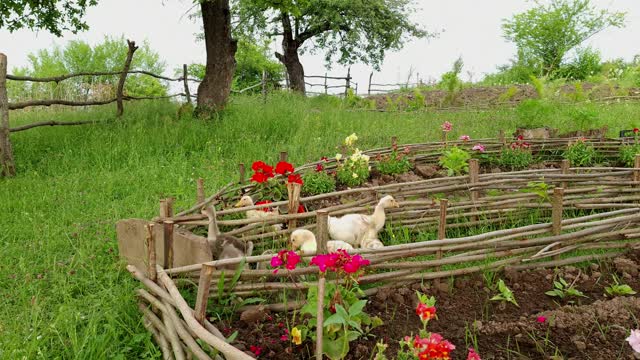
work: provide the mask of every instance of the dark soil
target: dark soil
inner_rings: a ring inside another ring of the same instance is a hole
[[[481,274],[438,283],[418,283],[405,287],[383,289],[369,299],[365,312],[382,317],[385,324],[371,333],[376,336],[353,342],[347,359],[370,359],[377,341],[383,340],[389,345],[386,354],[389,359],[394,359],[399,340],[405,336],[417,333],[422,326],[415,312],[417,301],[415,290],[435,296],[438,318],[429,323],[429,329],[440,334],[457,346],[451,359],[466,359],[467,348],[473,346],[475,338],[482,359],[634,359],[633,352],[625,340],[630,330],[640,327],[640,295],[609,297],[605,294],[605,287],[612,284],[612,274],[617,275],[621,283],[627,284],[635,290],[640,290],[639,268],[640,249],[612,261],[596,263],[581,269],[570,266],[555,270],[543,269],[524,272],[496,272],[492,284],[501,277],[514,294],[519,306],[489,300],[498,290],[488,288],[486,278]],[[283,313],[265,313],[251,319],[245,315],[245,321],[237,320],[230,325],[217,324],[228,333],[237,329],[240,333],[234,345],[247,350],[253,345],[262,347],[260,358],[271,359],[312,359],[313,344],[308,340],[298,347],[280,337],[286,334],[287,319]],[[544,294],[553,288],[553,279],[559,275],[587,296],[562,300]],[[541,315],[547,320],[543,323],[536,321]],[[292,313],[287,318],[292,321]]]

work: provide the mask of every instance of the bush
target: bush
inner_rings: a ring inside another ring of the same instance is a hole
[[[579,139],[574,143],[570,145],[564,153],[564,158],[569,160],[572,166],[581,167],[592,166],[601,160],[601,157],[592,145],[586,143],[583,139]]]
[[[543,100],[533,99],[526,99],[516,108],[516,116],[520,122],[520,126],[530,128],[543,127],[548,120],[553,114],[553,108],[549,103]]]
[[[382,156],[378,154],[378,164],[377,169],[383,174],[390,175],[406,173],[408,171],[412,168],[412,164],[410,162],[407,156],[410,151],[408,147],[402,152],[398,152],[397,147],[390,153],[392,154]]]
[[[521,148],[506,148],[508,149],[503,149],[498,160],[499,166],[505,169],[512,171],[527,169],[533,162],[533,156],[531,152],[525,149]]]
[[[334,177],[323,171],[318,171],[314,172],[308,173],[303,176],[303,180],[302,193],[306,195],[316,195],[325,193],[329,193],[335,191],[336,187],[336,181]]]
[[[443,156],[439,159],[439,164],[446,169],[448,176],[461,175],[468,173],[469,168],[468,164],[468,160],[471,158],[470,154],[466,151],[457,147],[452,147],[451,149],[443,152]]]
[[[632,145],[628,145],[621,147],[619,155],[620,162],[626,167],[633,167],[635,162],[635,156],[640,153],[640,144],[634,144]]]

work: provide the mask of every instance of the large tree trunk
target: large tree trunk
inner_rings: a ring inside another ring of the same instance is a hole
[[[198,89],[197,100],[197,111],[200,115],[223,109],[230,94],[232,81],[236,66],[235,55],[237,48],[237,41],[232,38],[231,29],[231,16],[229,4],[229,0],[208,0],[200,2],[203,21],[207,59],[205,76]]]
[[[293,91],[305,94],[306,88],[305,90],[304,70],[299,58],[298,51],[301,44],[298,39],[294,38],[289,16],[285,14],[282,15],[283,31],[283,38],[282,45],[284,54],[276,53],[276,57],[285,65],[289,77],[290,87]]]

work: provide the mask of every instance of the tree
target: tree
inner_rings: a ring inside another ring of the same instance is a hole
[[[229,5],[229,0],[194,0],[200,3],[205,35],[205,44],[207,56],[206,74],[198,90],[198,107],[201,113],[207,113],[211,110],[216,111],[223,108],[229,96],[235,65],[234,57],[237,45],[231,34],[231,17]],[[0,29],[6,28],[11,32],[22,28],[46,30],[57,36],[61,36],[63,30],[69,30],[75,32],[88,29],[88,25],[82,20],[88,7],[97,4],[98,0],[0,0]]]
[[[621,12],[611,12],[607,10],[596,10],[592,5],[590,0],[553,0],[547,5],[543,5],[540,0],[536,0],[537,6],[527,11],[516,15],[510,20],[503,20],[504,37],[508,40],[514,42],[520,51],[539,60],[542,65],[543,75],[548,75],[558,70],[566,54],[591,37],[609,27],[623,27],[625,14]]]
[[[24,28],[33,29],[43,29],[48,31],[57,36],[61,36],[62,31],[69,30],[75,33],[89,28],[82,18],[84,17],[87,7],[96,5],[98,0],[50,0],[46,1],[38,0],[2,0],[0,3],[0,29],[5,28],[12,32],[16,30]]]
[[[413,10],[412,6],[413,0],[233,0],[233,7],[236,18],[238,31],[252,34],[260,32],[270,37],[282,35],[282,53],[276,53],[276,57],[286,66],[291,86],[294,91],[305,93],[304,69],[298,57],[305,51],[315,52],[324,51],[327,65],[334,61],[340,64],[351,64],[357,61],[372,65],[378,69],[387,50],[399,50],[409,37],[424,37],[428,34],[408,19]]]

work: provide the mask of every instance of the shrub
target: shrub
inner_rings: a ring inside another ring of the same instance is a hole
[[[416,87],[413,92],[413,98],[409,101],[408,105],[408,109],[411,110],[419,110],[425,107],[425,97],[422,92],[418,89]]]
[[[303,176],[304,183],[302,189],[303,194],[310,195],[314,195],[333,192],[336,188],[336,181],[334,177],[327,173],[323,171],[318,171],[314,172],[308,173]]]
[[[513,171],[520,170],[528,168],[533,161],[533,156],[531,152],[529,143],[525,142],[520,135],[517,140],[510,145],[509,148],[503,149],[498,160],[498,164],[503,168]]]
[[[630,145],[626,145],[620,148],[619,158],[621,163],[626,167],[633,167],[635,162],[635,156],[640,154],[640,144],[636,144]]]
[[[525,127],[532,128],[544,126],[553,113],[553,109],[551,105],[544,100],[532,99],[528,99],[519,104],[516,110],[516,115],[522,126]]]
[[[468,164],[468,160],[471,158],[470,154],[466,151],[457,147],[453,147],[449,150],[444,151],[443,156],[439,159],[439,164],[446,169],[448,176],[461,175],[468,172],[469,168]]]
[[[582,167],[587,166],[591,166],[595,164],[600,160],[601,156],[597,152],[593,146],[587,143],[584,138],[580,138],[574,143],[569,145],[567,149],[563,154],[564,158],[569,160],[572,166]]]
[[[355,143],[358,139],[355,133],[346,138],[344,142],[353,152],[349,157],[343,159],[343,154],[337,154],[336,157],[337,165],[336,176],[338,181],[343,184],[349,187],[352,187],[364,184],[368,179],[370,175],[369,156],[363,154],[359,149],[355,147]]]
[[[389,175],[406,173],[408,171],[413,167],[407,155],[409,154],[410,150],[407,146],[402,152],[398,152],[397,146],[396,145],[391,154],[382,156],[383,155],[379,155],[376,159],[378,162],[378,169],[380,173]]]

